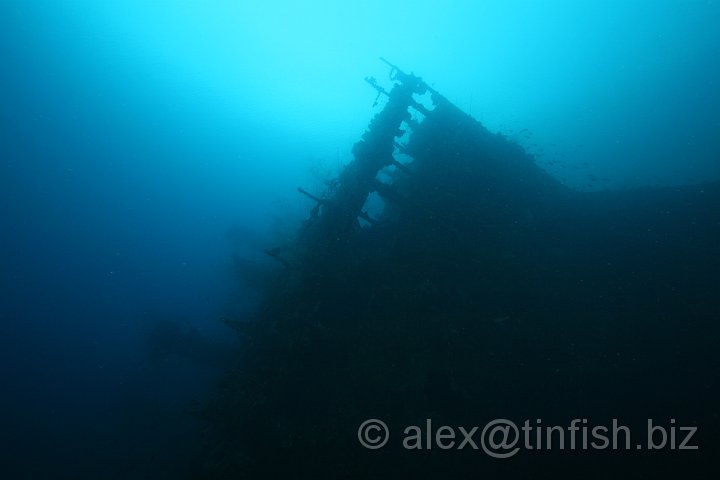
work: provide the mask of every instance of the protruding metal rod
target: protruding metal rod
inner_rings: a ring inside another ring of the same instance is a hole
[[[426,107],[414,100],[413,99],[410,103],[410,107],[414,108],[416,110],[421,113],[426,117],[430,115],[431,113]]]
[[[390,74],[390,78],[393,80],[398,79],[403,82],[405,77],[409,76],[398,67],[381,56],[380,59],[383,63],[387,64],[391,69]]]
[[[299,193],[300,193],[310,198],[319,204],[322,204],[327,203],[322,199],[317,197],[311,194],[300,187],[297,188],[297,189]]]
[[[265,249],[264,252],[265,253],[277,261],[281,263],[284,267],[289,268],[292,266],[284,259],[280,256],[281,248],[282,247],[275,247],[271,249]]]
[[[383,57],[381,55],[380,60],[392,68],[395,69],[399,70],[396,66],[387,60]]]
[[[409,175],[413,173],[408,167],[398,161],[394,159],[393,159],[390,164],[394,166],[399,170]]]

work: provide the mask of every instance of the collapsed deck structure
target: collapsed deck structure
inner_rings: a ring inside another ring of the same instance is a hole
[[[720,189],[717,184],[661,190],[583,193],[568,189],[537,166],[533,157],[502,135],[490,132],[417,77],[390,64],[394,86],[389,91],[366,79],[387,101],[353,149],[354,158],[324,192],[299,191],[316,203],[292,244],[265,251],[278,261],[274,280],[254,318],[231,321],[247,340],[237,363],[204,413],[207,423],[207,446],[197,478],[438,478],[479,474],[524,478],[542,468],[552,478],[578,478],[568,465],[581,461],[553,453],[501,464],[475,452],[416,452],[402,447],[402,426],[434,424],[472,427],[494,418],[542,418],[559,422],[591,416],[623,416],[627,424],[642,424],[650,414],[668,412],[718,432],[718,419],[709,403],[698,405],[687,392],[704,387],[704,394],[720,398],[719,363],[714,351],[720,315]],[[394,433],[383,450],[366,450],[358,444],[357,427],[368,418],[383,419]],[[627,472],[644,471],[643,462],[620,456],[593,462],[607,469],[623,465]],[[657,465],[683,472],[685,457]],[[367,211],[370,197],[380,198],[384,208]],[[690,353],[677,345],[693,341]]]

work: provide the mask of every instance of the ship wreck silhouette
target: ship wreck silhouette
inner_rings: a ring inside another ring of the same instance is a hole
[[[720,364],[717,353],[720,313],[720,184],[583,193],[564,186],[536,164],[535,158],[503,135],[492,133],[418,78],[390,64],[393,87],[386,91],[374,78],[365,79],[387,101],[352,151],[354,158],[323,192],[298,191],[313,199],[315,206],[291,243],[265,251],[277,261],[273,281],[254,317],[230,320],[246,341],[237,361],[204,411],[206,447],[198,464],[197,478],[532,478],[663,477],[719,468],[710,453],[719,446]],[[499,460],[477,449],[404,448],[403,429],[409,425],[479,428],[495,419],[568,426],[573,419],[584,419],[584,425],[611,425],[614,418],[633,431],[629,452],[621,431],[620,444],[601,449],[570,447],[567,430],[564,449],[557,444],[524,448],[511,459]],[[649,451],[645,446],[648,418],[659,424],[697,427],[693,451]],[[358,440],[358,427],[369,418],[383,419],[392,433],[383,449],[364,449]],[[368,209],[373,200],[383,208]]]

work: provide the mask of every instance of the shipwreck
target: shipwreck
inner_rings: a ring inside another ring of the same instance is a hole
[[[626,477],[656,471],[681,473],[699,462],[710,462],[708,451],[718,448],[720,383],[717,349],[720,314],[720,188],[719,183],[628,191],[579,192],[567,187],[539,167],[533,156],[501,134],[491,132],[417,77],[389,64],[391,87],[366,79],[385,104],[352,150],[354,159],[320,192],[298,190],[315,204],[292,242],[265,250],[274,259],[273,278],[254,317],[230,320],[245,340],[241,355],[204,411],[206,446],[198,464],[198,478],[494,478],[604,478],[620,468]],[[408,425],[478,426],[497,418],[564,424],[577,417],[608,422],[614,418],[639,431],[650,418],[673,419],[701,427],[697,440],[704,446],[698,455],[656,456],[648,468],[648,452],[627,451],[611,457],[586,452],[574,455],[561,450],[520,452],[515,458],[501,462],[473,449],[412,451],[402,446],[402,431]],[[383,449],[367,449],[358,443],[357,428],[368,418],[383,419],[392,434]]]

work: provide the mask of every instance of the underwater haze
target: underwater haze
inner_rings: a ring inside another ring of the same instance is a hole
[[[353,159],[352,147],[385,104],[363,80],[371,76],[388,89],[392,84],[384,58],[413,73],[492,132],[520,145],[551,178],[580,193],[708,185],[720,178],[720,2],[713,0],[560,1],[496,0],[362,2],[269,0],[265,1],[110,0],[27,1],[6,0],[0,3],[0,368],[2,383],[0,435],[0,477],[8,479],[55,478],[182,478],[199,452],[197,412],[244,344],[222,320],[252,312],[261,302],[267,248],[289,241],[316,203],[297,192],[297,186],[317,193]],[[250,278],[236,278],[240,262]]]

